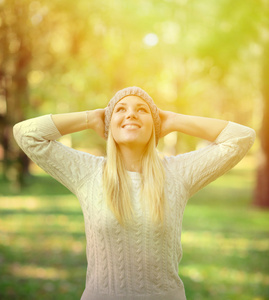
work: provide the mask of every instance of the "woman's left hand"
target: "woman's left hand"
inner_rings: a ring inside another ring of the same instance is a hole
[[[160,138],[164,137],[165,136],[173,131],[172,126],[172,118],[173,113],[169,111],[166,111],[159,109],[159,114],[161,121],[161,125]]]

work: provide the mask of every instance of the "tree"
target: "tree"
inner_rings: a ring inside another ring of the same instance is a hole
[[[231,1],[227,1],[219,7],[218,23],[215,29],[210,32],[206,41],[200,45],[200,55],[208,55],[210,52],[215,65],[221,69],[222,73],[221,80],[225,80],[231,69],[238,60],[244,60],[240,67],[246,66],[250,67],[245,76],[249,82],[251,87],[253,84],[257,90],[261,89],[263,105],[263,113],[260,131],[256,133],[261,142],[261,147],[258,159],[259,166],[257,171],[255,196],[252,204],[263,207],[269,207],[269,111],[269,86],[268,82],[269,74],[269,22],[268,18],[269,10],[269,5],[268,1],[246,1],[248,2],[239,1],[235,2]],[[244,118],[246,114],[242,114],[242,108],[238,112],[238,118]],[[251,52],[246,56],[246,51]],[[245,91],[249,92],[248,87]]]
[[[28,159],[17,148],[12,137],[12,129],[14,124],[24,119],[26,114],[28,95],[28,82],[27,78],[30,68],[30,64],[32,57],[30,37],[26,34],[29,26],[28,21],[28,14],[26,2],[12,1],[8,3],[2,3],[0,10],[1,23],[0,32],[1,57],[0,74],[1,112],[1,129],[0,141],[3,148],[3,173],[4,177],[18,184],[22,182],[23,175],[28,171]]]
[[[262,72],[263,82],[262,90],[263,102],[264,103],[263,108],[263,115],[261,128],[259,134],[261,142],[261,146],[259,160],[259,164],[257,172],[257,177],[255,195],[254,204],[261,207],[269,207],[269,85],[268,81],[269,75],[269,42],[268,40],[264,48],[264,56]]]
[[[235,119],[248,125],[253,116],[254,99],[252,95],[258,88],[260,77],[250,72],[259,68],[260,56],[252,53],[251,46],[254,41],[260,48],[261,42],[258,27],[265,28],[260,19],[266,4],[261,1],[239,1],[223,0],[215,2],[209,1],[166,1],[154,0],[144,1],[129,0],[104,1],[101,6],[99,0],[82,0],[78,1],[64,0],[53,1],[11,0],[0,3],[0,45],[1,49],[0,62],[1,89],[0,104],[1,125],[0,142],[5,153],[4,168],[7,177],[11,180],[23,178],[23,170],[27,171],[27,163],[22,162],[27,159],[13,144],[12,125],[21,120],[43,114],[67,112],[104,107],[115,91],[126,86],[138,85],[147,90],[161,108],[169,109],[181,112]],[[89,140],[91,145],[102,145],[95,136],[83,132],[78,134],[86,137],[77,139],[74,134],[70,139],[74,146],[88,147],[85,141]],[[184,142],[186,151],[196,146],[194,140],[182,136],[180,143]],[[242,99],[250,100],[243,103]],[[192,146],[187,145],[192,140]]]

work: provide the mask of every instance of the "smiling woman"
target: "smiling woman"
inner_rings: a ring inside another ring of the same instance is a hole
[[[142,300],[186,300],[184,285],[178,274],[178,265],[182,257],[181,232],[184,209],[188,201],[195,193],[232,168],[243,158],[254,142],[255,138],[255,130],[233,122],[201,117],[184,115],[158,109],[150,96],[139,87],[128,87],[116,93],[105,109],[72,113],[43,116],[21,122],[14,126],[14,135],[17,142],[24,152],[36,163],[75,194],[80,202],[84,217],[87,246],[87,269],[86,286],[81,299],[86,300]],[[156,148],[159,139],[173,131],[180,132],[207,140],[211,142],[207,147],[194,151],[174,156],[159,158]],[[67,147],[56,141],[63,135],[79,131],[85,129],[93,129],[101,136],[107,139],[107,157],[96,156]]]
[[[136,96],[128,96],[117,103],[115,107],[111,118],[110,129],[110,133],[120,149],[126,164],[128,163],[127,170],[129,167],[129,171],[136,171],[138,164],[137,160],[139,161],[142,155],[141,151],[143,152],[152,135],[153,131],[153,121],[150,109],[148,105],[140,98]],[[132,153],[128,152],[125,156],[125,149],[129,149],[130,146],[135,147],[139,152],[132,151]],[[135,155],[134,159],[130,157],[130,153],[131,154]],[[135,163],[130,162],[130,158],[133,162],[135,159]]]
[[[160,124],[160,119],[158,110],[154,103],[144,91],[143,99],[134,94],[140,91],[134,88],[120,91],[109,103],[106,113],[105,123],[109,125],[108,129],[107,160],[104,169],[103,183],[108,205],[115,215],[121,225],[127,219],[132,219],[134,213],[131,202],[130,187],[128,172],[136,172],[143,175],[143,180],[141,186],[141,195],[140,199],[147,199],[147,202],[143,201],[141,205],[149,204],[152,219],[163,221],[164,214],[164,184],[165,176],[163,166],[155,148],[156,142],[159,138]]]

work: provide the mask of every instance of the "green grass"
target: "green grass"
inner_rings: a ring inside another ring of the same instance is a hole
[[[179,273],[184,283],[188,300],[202,300],[207,299],[262,300],[269,299],[269,212],[255,208],[251,205],[255,174],[251,168],[240,165],[205,188],[190,199],[184,214],[182,238],[183,250],[183,257],[179,267]],[[84,223],[78,200],[56,181],[47,176],[42,176],[29,177],[27,187],[19,194],[10,190],[9,186],[1,181],[0,223],[0,299],[62,299],[69,300],[80,299],[85,284],[86,266]]]

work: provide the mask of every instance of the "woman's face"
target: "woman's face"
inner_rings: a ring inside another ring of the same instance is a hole
[[[112,116],[110,126],[112,135],[115,141],[119,146],[123,145],[128,146],[138,146],[145,147],[149,141],[152,135],[153,129],[153,121],[150,109],[147,103],[138,96],[127,96],[118,102],[115,106]]]

